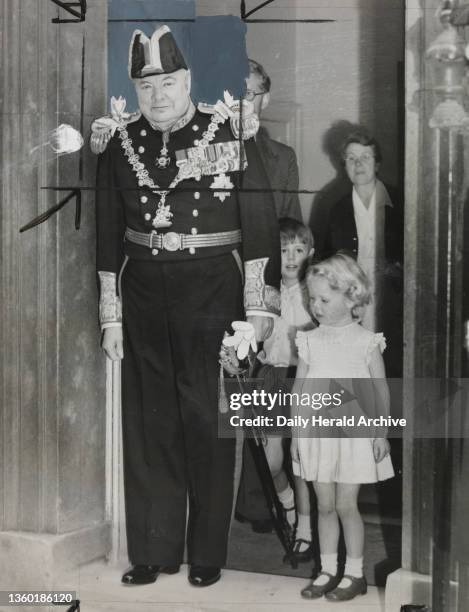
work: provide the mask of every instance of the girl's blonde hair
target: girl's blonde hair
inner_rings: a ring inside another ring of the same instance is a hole
[[[365,308],[371,301],[371,292],[370,283],[365,273],[359,265],[351,256],[339,251],[338,253],[320,262],[309,266],[306,273],[306,284],[310,278],[317,276],[325,278],[328,282],[331,289],[341,291],[352,303],[352,316],[356,319],[362,319]]]

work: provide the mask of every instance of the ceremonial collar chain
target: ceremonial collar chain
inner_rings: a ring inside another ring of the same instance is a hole
[[[161,131],[163,144],[159,155],[155,161],[156,166],[161,169],[168,167],[170,163],[170,158],[168,155],[168,150],[167,145],[169,141],[170,133],[181,129],[190,122],[194,115],[196,110],[192,100],[189,99],[189,104],[188,108],[182,117],[181,117],[167,129],[165,131],[162,127],[148,119],[151,127],[156,130]]]
[[[139,155],[134,151],[132,139],[130,138],[125,124],[118,125],[119,136],[124,153],[137,177],[139,187],[147,186],[154,192],[160,196],[155,216],[152,223],[155,228],[164,228],[172,225],[171,218],[173,214],[170,210],[170,206],[165,204],[166,198],[169,192],[176,187],[180,181],[191,177],[194,169],[189,167],[187,164],[183,164],[178,167],[178,172],[168,187],[164,188],[154,182],[145,166],[141,161]],[[206,148],[215,136],[220,124],[224,121],[218,114],[214,114],[207,130],[203,133],[202,138],[198,143],[197,147]],[[201,172],[195,176],[196,180],[200,180]],[[181,120],[185,120],[188,115],[186,114]],[[189,118],[184,125],[186,125],[191,120]],[[182,125],[176,129],[181,129]]]

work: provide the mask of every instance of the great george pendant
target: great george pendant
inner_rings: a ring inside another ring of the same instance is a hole
[[[168,167],[170,163],[170,158],[168,155],[168,151],[167,144],[169,140],[169,132],[165,132],[162,136],[163,140],[163,146],[160,152],[159,157],[156,157],[155,164],[158,168],[163,169]]]
[[[153,192],[157,193],[161,196],[157,208],[152,224],[154,228],[165,228],[170,227],[173,223],[169,220],[173,217],[173,213],[170,210],[170,205],[165,205],[166,197],[169,191],[165,191],[161,192]]]

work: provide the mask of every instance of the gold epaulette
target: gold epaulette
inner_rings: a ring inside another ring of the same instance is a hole
[[[118,127],[124,127],[138,120],[141,116],[140,111],[129,113],[125,112],[126,100],[122,97],[116,98],[112,95],[110,104],[111,108],[111,114],[94,120],[91,126],[90,147],[92,152],[99,155],[105,151],[108,144]]]

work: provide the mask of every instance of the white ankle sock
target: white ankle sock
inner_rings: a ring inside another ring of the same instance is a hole
[[[305,515],[298,513],[298,522],[296,532],[296,539],[301,539],[306,541],[311,542],[312,537],[311,532],[311,524],[309,515]],[[308,545],[301,543],[299,550],[299,552],[305,551],[308,547]]]
[[[326,572],[334,576],[337,574],[337,553],[333,553],[331,554],[321,554],[321,571]],[[327,583],[329,579],[327,576],[320,575],[312,584],[320,586]]]
[[[278,492],[278,497],[283,506],[286,511],[286,516],[288,523],[292,526],[294,525],[296,518],[295,502],[293,489],[288,484],[285,489],[279,493]]]
[[[349,575],[356,578],[360,578],[363,577],[363,557],[357,558],[352,558],[348,556],[346,558],[346,562],[345,566],[344,575]]]

